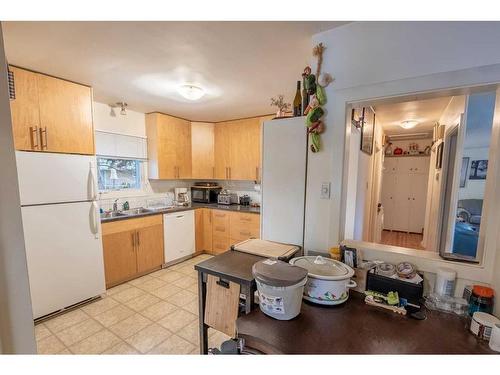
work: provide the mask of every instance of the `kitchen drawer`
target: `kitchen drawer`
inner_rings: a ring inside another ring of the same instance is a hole
[[[212,210],[212,228],[213,236],[217,236],[220,237],[229,238],[230,226],[230,219],[229,221],[230,216],[228,212],[217,210]]]
[[[241,241],[251,238],[260,238],[260,229],[261,228],[252,226],[239,224],[237,225],[231,225],[230,232],[230,238]]]
[[[215,254],[219,254],[224,252],[230,249],[231,244],[231,240],[227,237],[221,236],[214,235],[212,239],[212,253]]]
[[[214,222],[226,223],[227,225],[229,224],[230,212],[219,210],[212,210],[212,215]]]
[[[258,214],[248,213],[232,212],[230,217],[231,225],[240,225],[248,227],[255,227],[260,228],[260,215]]]

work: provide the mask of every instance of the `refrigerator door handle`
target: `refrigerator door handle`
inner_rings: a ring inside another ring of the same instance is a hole
[[[95,236],[96,239],[100,238],[99,237],[99,230],[98,213],[97,215],[98,210],[98,206],[96,202],[97,201],[93,201],[91,205],[91,223],[92,229],[91,227],[92,232]]]
[[[92,161],[90,162],[89,163],[89,187],[89,199],[94,200],[98,199],[97,198],[96,185],[95,171],[95,167]]]

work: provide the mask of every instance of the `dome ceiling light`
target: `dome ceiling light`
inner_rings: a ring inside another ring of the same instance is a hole
[[[179,87],[178,90],[179,94],[185,98],[189,100],[194,101],[198,100],[204,96],[205,95],[205,91],[201,88],[197,86],[193,85],[186,84]]]
[[[414,120],[407,120],[402,122],[401,122],[400,126],[404,129],[410,129],[415,127],[418,123],[418,121]]]

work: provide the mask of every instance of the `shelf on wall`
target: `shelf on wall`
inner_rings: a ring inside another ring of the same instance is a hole
[[[396,158],[407,157],[428,157],[431,155],[421,154],[413,154],[415,155],[407,154],[404,154],[400,155],[385,155],[385,157],[392,157]]]

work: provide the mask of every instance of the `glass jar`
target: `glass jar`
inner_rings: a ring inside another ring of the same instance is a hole
[[[492,315],[493,310],[494,298],[494,293],[492,288],[476,285],[473,288],[469,303],[469,314],[471,317],[475,311],[484,312]]]

